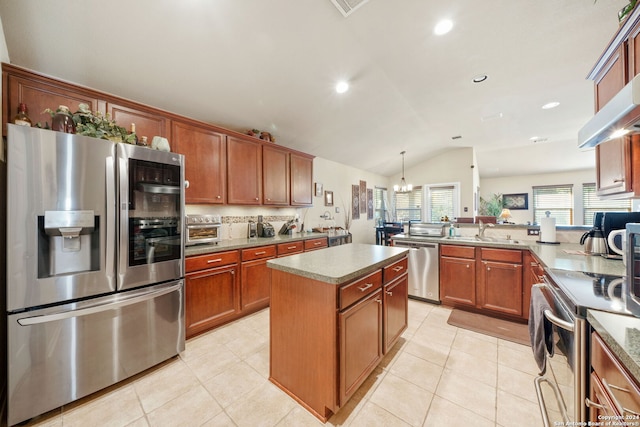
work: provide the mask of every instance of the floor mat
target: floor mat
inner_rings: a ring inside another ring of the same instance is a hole
[[[530,338],[527,324],[519,323],[492,317],[457,309],[453,309],[449,317],[447,323],[451,325],[487,335],[525,345],[530,346]]]

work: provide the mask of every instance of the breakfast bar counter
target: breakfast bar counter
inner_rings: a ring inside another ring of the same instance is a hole
[[[287,393],[324,423],[345,404],[398,340],[407,326],[408,287],[407,272],[407,249],[360,244],[351,244],[270,260],[266,263],[271,269],[270,338],[270,381]]]

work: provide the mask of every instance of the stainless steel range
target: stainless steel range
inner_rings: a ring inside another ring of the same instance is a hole
[[[7,324],[8,424],[13,425],[104,388],[144,370],[177,354],[184,349],[183,235],[181,228],[184,206],[183,158],[179,155],[92,138],[8,124],[7,197]]]
[[[592,309],[629,315],[625,302],[626,278],[619,276],[555,269],[549,269],[543,283],[535,285],[532,289],[532,309],[530,315],[530,331],[538,324],[545,329],[544,333],[536,336],[532,341],[534,354],[541,370],[539,375],[535,380],[535,385],[545,426],[564,425],[585,425],[588,421],[588,405],[592,404],[588,398],[588,379],[589,375],[588,354],[588,325],[586,319],[587,310]],[[543,347],[538,347],[540,354],[536,356],[536,344],[544,339]]]

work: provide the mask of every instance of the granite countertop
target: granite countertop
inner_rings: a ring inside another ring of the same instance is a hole
[[[397,261],[407,254],[408,249],[403,248],[355,243],[357,244],[341,245],[317,251],[312,251],[287,257],[268,260],[267,265],[272,268],[315,280],[333,284],[341,284],[376,270],[384,265]]]
[[[328,233],[319,233],[315,232],[309,233],[296,233],[289,235],[280,235],[278,234],[273,237],[245,238],[239,238],[223,240],[215,244],[208,244],[188,246],[185,247],[185,256],[203,255],[218,252],[230,250],[243,249],[260,246],[271,245],[295,241],[306,240],[316,238],[328,237]]]
[[[587,315],[587,320],[603,339],[613,352],[636,380],[640,384],[640,318],[632,316],[610,313],[594,310],[588,310]]]

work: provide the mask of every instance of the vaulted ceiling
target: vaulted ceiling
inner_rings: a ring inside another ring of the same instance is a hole
[[[386,176],[398,174],[401,164],[400,152],[406,150],[407,169],[448,149],[475,146],[480,177],[490,177],[594,168],[594,152],[577,150],[577,132],[593,114],[593,83],[584,79],[618,27],[617,14],[627,0],[559,0],[520,1],[506,0],[444,1],[426,0],[370,0],[345,17],[330,0],[114,0],[18,1],[1,0],[0,13],[11,62],[50,75],[235,130],[259,129],[271,132],[279,144]],[[436,37],[433,26],[444,17],[453,21],[452,31]],[[340,79],[350,83],[348,92],[338,95],[333,88]],[[545,111],[541,106],[554,100],[560,105]],[[471,81],[477,75],[489,76],[482,84]]]

